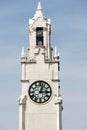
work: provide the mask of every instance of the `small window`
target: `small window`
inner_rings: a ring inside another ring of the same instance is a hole
[[[36,27],[36,45],[43,45],[43,28],[42,27],[38,27],[37,29]]]

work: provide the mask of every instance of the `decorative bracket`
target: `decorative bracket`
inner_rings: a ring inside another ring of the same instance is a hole
[[[63,100],[61,96],[57,97],[59,96],[55,95],[55,104],[62,104]]]
[[[25,105],[26,104],[27,96],[25,95],[23,95],[19,97],[18,100],[18,104],[21,105]]]

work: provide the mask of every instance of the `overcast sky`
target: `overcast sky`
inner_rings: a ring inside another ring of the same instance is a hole
[[[48,0],[50,1],[44,0],[40,0],[46,17],[51,18],[52,24],[51,42],[53,47],[57,46],[60,54],[60,68],[61,66],[60,74],[60,78],[61,94],[63,98],[63,104],[64,108],[63,113],[63,130],[87,130],[87,0]],[[28,20],[34,16],[38,4],[38,0],[0,0],[0,130],[18,130],[18,110],[17,99],[21,94],[21,86],[20,82],[21,78],[21,67],[20,60],[21,48],[24,46],[27,54],[27,50],[29,46],[28,27]]]

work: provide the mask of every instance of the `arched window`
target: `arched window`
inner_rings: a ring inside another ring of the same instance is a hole
[[[36,30],[36,45],[43,45],[43,28],[41,27],[37,27]]]

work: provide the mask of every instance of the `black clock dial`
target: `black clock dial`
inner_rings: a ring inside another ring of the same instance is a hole
[[[51,96],[52,92],[50,85],[44,81],[38,81],[34,82],[29,88],[29,92],[28,90],[30,98],[35,102],[38,103],[43,103],[47,101],[48,101]]]

